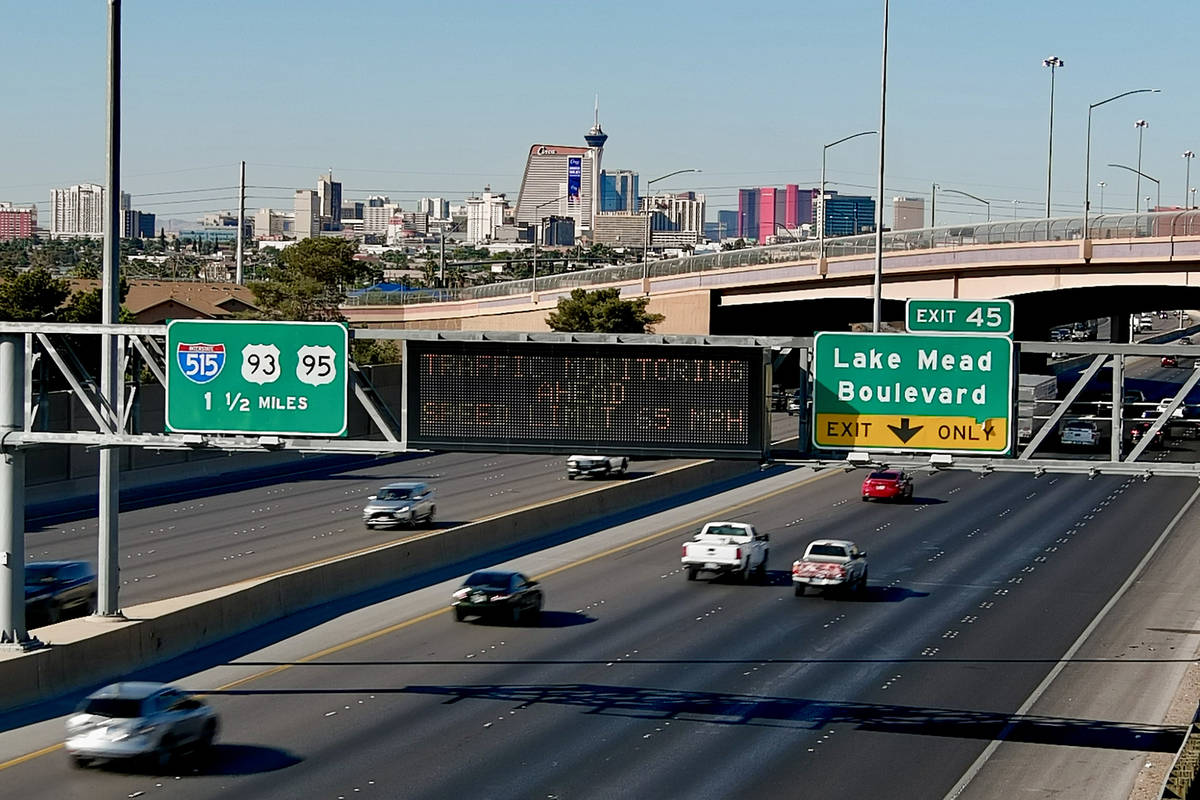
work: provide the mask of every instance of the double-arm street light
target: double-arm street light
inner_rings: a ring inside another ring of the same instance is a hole
[[[535,206],[536,227],[534,233],[534,252],[532,272],[531,293],[536,294],[537,267],[538,265],[538,248],[539,238],[542,232],[542,226],[541,222],[543,218],[538,213],[541,208],[561,201],[569,196],[563,195]]]
[[[1114,163],[1111,163],[1106,166],[1122,169],[1136,173],[1139,178],[1145,178],[1155,183],[1158,197],[1157,206],[1161,209],[1161,188],[1159,180],[1138,170],[1128,166]],[[1141,202],[1139,196],[1135,202]],[[1149,198],[1147,196],[1147,206],[1149,202]]]
[[[824,259],[825,253],[824,244],[826,221],[826,156],[828,149],[844,142],[866,135],[878,135],[876,130],[868,130],[849,135],[823,146],[822,152],[819,197],[818,231],[819,247],[819,258]]]
[[[1054,89],[1054,81],[1056,68],[1065,66],[1065,62],[1056,56],[1051,56],[1042,62],[1043,66],[1051,68],[1049,127],[1049,137],[1047,169],[1046,212],[1046,217],[1050,219],[1051,213],[1052,158],[1053,150]]]
[[[1148,127],[1148,122],[1142,118],[1133,123],[1138,130],[1138,152],[1137,165],[1136,169],[1138,176],[1135,186],[1135,213],[1141,210],[1137,207],[1137,203],[1140,197],[1140,185],[1142,162],[1142,146],[1144,130]]]
[[[950,193],[964,196],[985,204],[987,211],[987,221],[990,221],[990,202],[987,200],[964,191],[953,189],[947,189],[939,187],[943,193]]]
[[[643,291],[648,293],[649,289],[648,278],[648,252],[650,241],[652,210],[651,206],[652,194],[649,189],[653,184],[679,174],[690,173],[699,173],[702,169],[694,168],[686,168],[671,172],[646,182],[647,193],[645,198],[646,204],[646,222],[643,255]]]
[[[1088,112],[1085,151],[1085,200],[1083,214],[1083,221],[1081,235],[1084,240],[1088,240],[1088,219],[1090,208],[1090,138],[1092,111],[1096,108],[1127,96],[1140,93],[1159,93],[1162,89],[1148,88],[1128,91],[1089,105]]]

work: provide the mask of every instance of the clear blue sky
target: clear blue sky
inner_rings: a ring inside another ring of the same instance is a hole
[[[300,0],[124,0],[123,188],[135,196],[134,207],[181,219],[236,206],[236,191],[180,192],[236,185],[238,160],[247,160],[247,181],[252,187],[247,207],[290,207],[291,188],[312,188],[318,173],[332,167],[348,199],[384,192],[402,204],[435,194],[457,202],[488,185],[515,198],[528,146],[533,143],[582,144],[598,92],[608,168],[636,169],[644,179],[689,166],[704,171],[658,183],[658,188],[705,191],[711,210],[736,207],[736,187],[818,182],[822,144],[878,125],[882,0],[711,2],[707,0],[615,0],[588,3],[464,0],[455,4],[370,0],[349,4]],[[1134,87],[1159,87],[1163,94],[1133,96],[1095,110],[1092,182],[1106,181],[1105,209],[1133,208],[1135,175],[1104,166],[1111,161],[1136,166],[1139,118],[1147,119],[1141,171],[1161,180],[1163,204],[1181,204],[1186,194],[1184,150],[1200,150],[1200,90],[1193,74],[1200,56],[1196,0],[964,2],[960,0],[892,0],[889,54],[886,196],[929,193],[931,182],[987,198],[996,217],[1044,214],[1050,74],[1041,59],[1055,54],[1066,61],[1056,78],[1054,201],[1056,214],[1076,213],[1081,205],[1087,105]],[[104,179],[106,4],[104,0],[5,1],[0,40],[6,71],[2,97],[0,201],[36,202],[44,215],[51,187]],[[875,137],[863,137],[828,151],[830,187],[846,193],[875,194]],[[938,195],[938,221],[982,219],[982,205],[967,198]],[[1200,162],[1190,182],[1200,185]]]

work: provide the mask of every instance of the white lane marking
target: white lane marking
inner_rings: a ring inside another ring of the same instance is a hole
[[[1017,720],[1026,714],[1047,690],[1085,642],[1134,583],[1183,517],[1191,508],[1200,495],[1200,488],[1197,488],[1165,528],[1142,559],[1133,569],[1125,581],[1062,656],[1042,681],[1012,715],[1012,719],[989,744],[953,787],[948,791],[943,800],[956,800],[990,759],[1001,744],[1018,724]]]

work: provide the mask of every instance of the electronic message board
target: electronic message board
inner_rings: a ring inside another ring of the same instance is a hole
[[[574,453],[594,452],[650,456],[707,456],[727,458],[761,458],[765,449],[764,354],[762,348],[720,346],[436,341],[408,340],[405,346],[407,440],[410,446],[433,449],[499,452]]]

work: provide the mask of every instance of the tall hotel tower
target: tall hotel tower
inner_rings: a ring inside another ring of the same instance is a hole
[[[534,144],[530,148],[518,198],[515,221],[519,224],[539,225],[541,219],[551,216],[568,216],[576,219],[576,228],[582,235],[591,237],[594,217],[600,207],[600,168],[604,145],[608,137],[599,125],[597,104],[593,126],[585,136],[586,147],[562,145]]]

